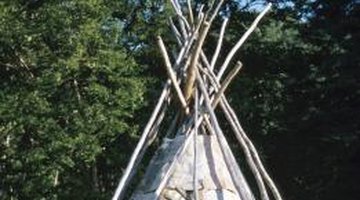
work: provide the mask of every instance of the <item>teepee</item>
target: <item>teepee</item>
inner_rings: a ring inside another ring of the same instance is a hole
[[[237,117],[224,94],[225,90],[242,66],[239,60],[231,70],[227,69],[235,54],[256,27],[259,22],[270,9],[271,4],[267,5],[254,21],[250,27],[231,50],[221,65],[217,62],[226,28],[229,19],[224,17],[215,51],[210,60],[202,49],[212,23],[218,15],[224,0],[213,1],[205,11],[204,5],[193,9],[190,0],[184,1],[170,0],[177,17],[169,19],[171,28],[178,44],[178,53],[173,53],[175,58],[171,60],[161,37],[158,37],[158,44],[164,59],[164,65],[169,77],[165,84],[157,104],[142,134],[140,139],[113,197],[113,200],[123,199],[126,187],[133,176],[144,154],[149,146],[159,134],[161,125],[165,116],[172,118],[164,137],[162,144],[153,157],[141,181],[129,199],[136,200],[185,200],[189,199],[202,200],[255,200],[254,191],[259,192],[259,198],[263,200],[274,199],[278,200],[282,199],[274,183],[266,171],[253,144],[242,128]],[[214,111],[219,104],[238,141],[241,146],[250,170],[256,183],[256,188],[250,188],[225,138]],[[168,112],[169,105],[175,105],[179,107],[176,114]]]

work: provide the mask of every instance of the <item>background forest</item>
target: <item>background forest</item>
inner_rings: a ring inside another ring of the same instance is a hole
[[[109,199],[112,195],[155,102],[166,77],[162,59],[156,43],[156,36],[160,34],[168,43],[175,42],[167,23],[168,18],[174,14],[168,2],[162,0],[0,0],[0,199]],[[356,0],[273,0],[274,8],[264,19],[236,58],[244,63],[242,71],[227,93],[246,130],[258,148],[265,164],[286,200],[356,200],[360,199],[360,42],[360,2]],[[231,16],[225,39],[225,51],[230,49],[250,24],[266,1],[227,0],[221,15]],[[221,23],[219,17],[213,27],[205,53],[213,54]],[[192,0],[197,5],[209,1]],[[241,152],[234,144],[233,152]]]

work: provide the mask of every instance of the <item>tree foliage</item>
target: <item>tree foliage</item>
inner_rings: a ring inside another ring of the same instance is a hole
[[[355,183],[360,174],[355,171],[359,166],[359,149],[358,145],[359,133],[359,87],[359,52],[359,1],[333,1],[319,0],[317,1],[274,1],[276,8],[270,18],[264,22],[239,55],[239,59],[244,61],[245,69],[233,86],[230,94],[233,98],[234,105],[238,106],[238,112],[246,128],[261,149],[263,157],[287,199],[359,199],[359,186]],[[247,13],[235,8],[233,12],[238,14],[240,20],[232,25],[234,32],[229,39],[229,44],[234,44],[233,35],[237,38],[242,34],[237,32],[236,27],[246,26]]]
[[[123,166],[127,159],[138,130],[136,111],[143,107],[145,90],[148,78],[141,73],[143,69],[128,54],[123,46],[119,45],[124,35],[123,30],[124,22],[111,16],[114,9],[118,9],[121,4],[99,0],[89,1],[39,1],[6,1],[0,3],[0,72],[1,76],[0,87],[0,126],[1,148],[0,179],[1,197],[23,199],[62,198],[108,197],[110,191],[117,182]]]

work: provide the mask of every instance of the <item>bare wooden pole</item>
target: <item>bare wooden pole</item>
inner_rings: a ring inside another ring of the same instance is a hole
[[[54,182],[53,183],[53,187],[54,187],[58,186],[59,182],[59,170],[56,170],[55,173]]]
[[[169,105],[170,104],[171,96],[170,96],[167,103],[165,103],[162,109],[159,113],[157,118],[152,127],[148,136],[146,146],[145,144],[144,149],[151,145],[158,135],[159,134],[159,130],[164,118]]]
[[[237,137],[242,135],[236,134],[235,134],[244,152],[245,157],[250,168],[254,176],[260,191],[261,197],[262,200],[269,200],[269,199],[264,182],[258,169],[252,156],[248,146],[247,145],[247,144],[243,138],[244,137]],[[237,132],[236,126],[235,124],[229,116],[227,112],[225,110],[224,113],[230,124],[234,132]],[[222,105],[222,102],[220,102],[220,105]],[[207,101],[205,98],[205,102]],[[218,88],[215,89],[218,90]],[[216,104],[213,105],[216,106]]]
[[[273,195],[276,200],[282,200],[281,194],[280,193],[277,188],[274,182],[267,172],[261,161],[261,160],[255,147],[245,132],[242,128],[240,123],[234,111],[228,102],[225,96],[221,95],[221,100],[226,106],[233,119],[234,122],[245,141],[248,145],[248,147],[250,150],[252,154],[254,160],[259,169],[260,172],[264,178],[267,185],[270,189]],[[216,79],[216,77],[214,73],[209,69],[209,65],[206,65],[208,69],[209,80],[210,80],[216,92],[220,86],[220,85]],[[204,60],[208,59],[205,57],[203,57]],[[214,105],[214,109],[215,108],[217,104]],[[230,72],[229,76],[232,73]],[[224,79],[227,80],[227,78]]]
[[[188,55],[193,52],[190,50],[194,49],[190,47],[193,47],[191,46],[194,42],[199,36],[200,29],[203,23],[204,16],[205,15],[201,14],[199,23],[196,27],[193,33],[191,33],[191,36],[189,41],[191,45],[189,45],[188,44],[188,48],[185,49],[185,58],[187,58],[186,63],[186,64],[183,68],[184,71],[187,71],[188,69],[188,67],[191,63],[193,59],[193,56]],[[196,42],[195,45],[197,44]]]
[[[208,115],[204,115],[203,120],[204,123],[206,128],[207,128],[208,131],[210,135],[214,135],[216,134],[214,129],[213,128],[209,119]]]
[[[187,0],[187,4],[190,21],[190,24],[194,24],[194,17],[192,9],[192,5],[191,0]]]
[[[201,116],[197,122],[198,123],[194,123],[194,118],[188,122],[189,125],[194,124],[194,126],[190,131],[190,133],[186,135],[186,138],[183,145],[175,155],[175,157],[173,161],[167,169],[158,187],[155,192],[155,195],[158,197],[165,186],[165,185],[170,177],[170,175],[174,169],[175,163],[174,161],[183,154],[188,145],[190,140],[195,132],[195,129],[198,129],[203,119],[203,116]],[[216,118],[213,117],[214,122],[215,126],[217,123],[217,129],[220,130],[220,128],[216,119]],[[206,89],[202,88],[201,90],[206,92]],[[208,106],[211,106],[211,103],[208,102]],[[207,95],[207,98],[209,101],[208,97]]]
[[[201,4],[199,9],[197,18],[200,19],[200,14],[203,13],[204,5],[205,4]]]
[[[249,165],[251,169],[258,184],[260,191],[262,199],[267,199],[269,198],[261,175],[265,173],[260,170],[257,165],[259,162],[261,163],[260,159],[255,161],[255,159],[252,154],[254,150],[256,152],[255,146],[254,149],[250,150],[250,148],[241,134],[240,133],[241,138],[238,138],[238,140],[242,146]],[[215,76],[211,70],[208,70],[209,71],[208,75],[210,75],[209,78],[213,84],[213,88],[217,92],[212,103],[213,105],[211,106],[216,107],[218,100],[215,100],[221,97],[221,100],[226,100],[225,96],[219,90],[226,90],[224,89],[218,89],[221,88],[226,88],[232,78],[228,78],[235,74],[230,72],[224,82],[228,82],[222,86],[221,87],[217,80]],[[239,134],[235,121],[231,117],[226,110],[224,112],[234,131],[237,136],[240,136],[237,134]],[[233,72],[236,68],[236,67],[232,70]],[[275,185],[272,186],[276,189]],[[207,65],[208,69],[209,69],[209,65]]]
[[[178,150],[175,155],[174,158],[170,164],[165,171],[165,172],[160,183],[159,183],[158,187],[154,192],[156,197],[159,197],[166,184],[169,179],[171,174],[174,170],[176,163],[176,162],[182,154],[183,155],[187,148],[192,138],[195,133],[194,129],[198,129],[201,123],[200,118],[197,124],[196,123],[195,125],[193,120],[190,120],[188,124],[189,126],[193,125],[194,126],[191,130],[189,134],[186,135],[186,138],[182,145]]]
[[[228,111],[229,110],[224,109],[223,110],[224,113],[232,128],[239,143],[240,143],[245,155],[245,157],[250,168],[254,176],[260,191],[261,199],[264,200],[269,200],[269,198],[263,179],[259,170],[254,160],[250,150],[247,144],[241,134],[239,134],[238,130],[235,123],[233,119],[230,115]],[[221,100],[220,104],[222,108],[223,108],[223,103]]]
[[[270,2],[265,8],[257,17],[251,25],[250,27],[240,39],[237,43],[231,50],[227,56],[217,75],[217,79],[220,80],[227,67],[234,56],[238,50],[243,44],[250,35],[255,29],[260,21],[264,16],[270,9],[272,5]]]
[[[133,168],[138,157],[145,143],[152,126],[157,117],[160,110],[168,96],[170,91],[170,80],[168,80],[165,86],[157,104],[145,128],[135,149],[126,168],[113,197],[112,200],[115,200],[122,199],[124,195],[124,189],[129,180],[129,177],[133,170]]]
[[[197,189],[196,150],[196,145],[197,131],[204,119],[208,126],[208,130],[215,133],[218,138],[223,154],[231,157],[225,159],[230,171],[234,171],[230,162],[237,166],[230,149],[226,150],[226,140],[219,125],[214,112],[215,107],[219,102],[233,129],[237,138],[244,149],[245,155],[259,187],[262,200],[268,200],[269,198],[263,178],[277,200],[281,200],[277,194],[277,190],[270,177],[265,170],[262,164],[254,146],[243,130],[235,114],[223,94],[230,82],[240,70],[241,65],[237,65],[233,70],[228,73],[221,86],[219,83],[230,62],[237,51],[253,31],[256,27],[260,20],[270,8],[271,4],[266,7],[255,20],[251,26],[229,53],[226,58],[217,75],[212,71],[221,50],[222,42],[226,26],[228,19],[224,20],[220,33],[217,47],[212,58],[211,63],[209,63],[202,49],[208,32],[215,17],[217,15],[224,0],[219,0],[215,9],[213,11],[213,5],[204,15],[201,10],[197,15],[198,24],[195,27],[195,19],[191,7],[191,0],[182,1],[182,3],[187,3],[190,24],[184,15],[177,0],[170,0],[177,15],[179,24],[180,32],[172,21],[169,22],[177,39],[180,51],[175,62],[172,66],[161,37],[157,39],[165,61],[165,66],[170,78],[167,81],[165,89],[169,94],[172,82],[179,99],[184,108],[188,108],[188,101],[193,93],[193,88],[195,88],[195,95],[194,116],[190,116],[185,120],[183,128],[179,129],[178,133],[185,133],[186,137],[184,143],[177,151],[174,158],[169,166],[167,166],[159,186],[155,191],[155,195],[159,196],[174,169],[176,161],[184,152],[192,138],[194,139],[194,172],[193,177],[194,185],[194,198],[198,199]],[[146,127],[134,152],[141,151],[135,155],[133,154],[128,166],[113,198],[116,199],[123,194],[121,184],[125,178],[124,184],[128,181],[129,175],[126,175],[129,167],[134,168],[132,162],[134,156],[135,162],[139,162],[142,156],[141,154],[151,141],[150,136],[156,136],[165,111],[156,111],[156,107],[153,113],[155,119],[148,122],[149,130]],[[179,84],[183,76],[177,79],[175,71],[181,66],[188,72],[184,90],[182,93]],[[196,88],[200,89],[206,107],[209,112],[198,115],[199,94]],[[213,87],[208,91],[202,78],[198,70],[198,64],[202,72],[207,72],[205,77],[210,77],[209,79]],[[159,109],[165,110],[164,101],[170,98],[168,93],[165,99],[160,98],[159,102],[162,101]],[[177,119],[179,115],[176,115],[169,129],[172,133],[176,124]],[[243,190],[237,184],[239,195]],[[201,68],[202,63],[206,65],[206,71]],[[143,139],[144,135],[148,143],[144,144]],[[245,193],[252,195],[250,191],[245,191]],[[134,169],[130,170],[130,176]],[[250,197],[245,199],[254,199]],[[203,62],[199,62],[201,58]],[[209,117],[211,121],[209,124]]]
[[[221,103],[222,105],[223,110],[225,110],[229,113],[232,120],[235,124],[236,128],[238,129],[237,133],[241,135],[241,136],[247,144],[254,158],[255,162],[258,167],[260,172],[264,178],[273,195],[276,200],[282,200],[282,198],[275,184],[270,176],[267,172],[263,165],[256,149],[252,142],[248,137],[244,130],[243,130],[241,125],[234,111],[228,102],[224,96]]]
[[[209,30],[214,19],[218,13],[224,1],[225,0],[220,0],[216,8],[208,21],[205,19],[202,30],[200,33],[200,36],[198,41],[196,44],[195,50],[194,50],[190,66],[188,70],[188,75],[187,79],[185,83],[184,94],[187,101],[190,99],[192,93],[193,87],[195,80],[195,70],[203,44]],[[187,25],[188,23],[176,3],[176,1],[171,0],[173,7],[179,18],[183,20]],[[186,27],[189,32],[190,28],[191,27],[187,26]],[[188,36],[184,35],[185,39]]]
[[[158,135],[159,133],[160,126],[165,116],[169,102],[169,101],[163,106],[163,107],[161,111],[159,112],[158,116],[151,129],[149,134],[148,135],[147,141],[142,148],[139,154],[131,172],[128,178],[128,180],[131,180],[135,175],[141,161],[146,152],[146,151],[154,141]],[[170,97],[167,99],[170,100],[172,98]]]
[[[175,130],[177,122],[180,116],[180,112],[178,111],[172,120],[169,127],[166,132],[165,137],[167,138],[171,137],[170,136]]]
[[[196,75],[197,85],[198,85],[200,90],[204,97],[204,101],[210,117],[212,124],[213,125],[216,132],[219,132],[221,129],[216,118],[213,108],[211,104],[211,99],[210,101],[209,95],[206,89],[204,81],[202,79],[200,74],[198,70],[196,70]]]
[[[159,134],[159,129],[162,122],[165,116],[165,114],[167,110],[168,105],[170,104],[171,96],[167,99],[167,102],[159,113],[157,118],[156,121],[151,129],[149,134],[148,135],[147,141],[142,148],[138,156],[137,155],[137,160],[136,160],[132,170],[128,178],[128,180],[131,180],[135,175],[141,161],[147,150]]]
[[[168,97],[170,91],[171,81],[172,80],[168,79],[164,87],[157,104],[145,128],[135,149],[125,170],[119,183],[112,199],[115,200],[122,199],[124,195],[124,191],[126,187],[127,184],[131,178],[134,173],[136,163],[141,161],[143,154],[141,151],[142,150],[150,132],[163,104]],[[176,60],[175,67],[178,67],[184,57],[185,50],[191,46],[191,38],[190,41],[183,46],[177,59]]]
[[[197,43],[194,51],[192,56],[190,65],[187,71],[187,75],[188,75],[187,79],[185,83],[184,94],[187,102],[189,100],[192,94],[193,90],[194,83],[196,78],[196,66],[198,62],[201,50],[206,37],[208,28],[210,25],[209,23],[205,21],[203,25],[203,28],[201,32],[200,38]]]
[[[212,23],[215,18],[219,12],[224,2],[224,0],[220,0],[217,5],[212,15],[211,16],[209,21]]]
[[[186,39],[187,37],[187,30],[190,30],[191,28],[188,22],[184,16],[176,0],[170,0],[171,3],[174,10],[177,15],[179,20],[179,24],[184,38]]]
[[[226,162],[228,168],[233,170],[229,170],[229,172],[235,176],[239,177],[236,173],[235,175],[236,170],[234,169],[232,165],[236,163],[235,159],[230,155],[232,155],[230,151],[223,145],[226,145],[226,140],[220,127],[216,117],[215,114],[213,107],[212,107],[208,92],[207,91],[204,83],[198,71],[197,78],[197,82],[201,92],[203,93],[205,105],[207,109],[212,123],[210,127],[211,128],[213,127],[215,134],[219,140],[220,146],[224,156],[226,156],[225,162]],[[251,162],[251,169],[254,169],[257,181],[261,181],[257,183],[259,183],[260,190],[264,191],[265,192],[260,194],[264,195],[262,199],[265,200],[269,200],[264,183],[262,181],[260,173],[257,171],[254,162]],[[237,188],[239,193],[245,190],[243,190],[239,184]],[[249,150],[246,153],[251,160],[251,155]],[[232,160],[232,164],[228,162]]]
[[[184,38],[180,38],[178,35],[179,31],[178,30],[171,19],[170,23],[173,31],[173,32],[176,36],[178,41],[181,41],[178,43],[181,48],[178,58],[176,61],[175,69],[177,68],[179,64],[183,61],[184,58],[187,59],[190,52],[191,47],[195,40],[198,36],[199,31],[203,21],[204,17],[203,13],[199,13],[199,17],[197,26],[196,27],[193,32],[189,32],[189,36],[187,32],[185,33]],[[186,70],[187,68],[187,63],[183,68],[183,70]],[[180,42],[183,40],[184,40],[184,42]]]
[[[173,86],[181,103],[183,108],[186,110],[188,109],[187,106],[187,104],[184,96],[177,81],[176,75],[171,65],[170,60],[167,53],[166,48],[160,36],[157,37],[159,47],[160,47],[165,63],[166,69]],[[188,112],[187,110],[186,112]]]
[[[224,37],[225,31],[229,18],[225,18],[222,25],[220,33],[219,32],[219,37],[216,49],[212,58],[210,66],[210,69],[213,70],[217,60],[223,43],[223,39]]]
[[[175,37],[179,46],[182,46],[182,40],[180,32],[179,32],[174,23],[174,22],[170,16],[169,20],[170,26],[174,35],[175,35]]]
[[[235,112],[234,112],[226,99],[221,93],[217,92],[216,94],[221,94],[217,96],[221,97],[221,105],[228,120],[231,124],[233,128],[235,134],[241,134],[237,136],[242,138],[242,140],[246,142],[245,145],[248,147],[243,147],[249,149],[253,160],[256,165],[257,169],[260,173],[264,179],[267,185],[270,189],[273,195],[276,200],[282,200],[282,198],[276,186],[271,178],[265,169],[263,165],[255,147],[242,128],[239,121],[236,116]],[[213,85],[215,92],[219,90],[220,85],[216,79],[214,74],[210,70],[208,74],[210,76],[209,79]],[[215,99],[212,103],[213,103],[213,107],[216,107],[217,103],[216,99],[218,98],[216,96]],[[242,147],[244,144],[239,137],[238,139],[241,144],[242,142]],[[234,130],[235,129],[237,129],[237,131]],[[228,78],[224,79],[227,80]],[[231,76],[231,71],[230,74]]]
[[[161,181],[160,185],[156,191],[156,194],[159,195],[168,179],[172,171],[173,171],[174,163],[172,163],[169,167],[166,173],[163,178],[162,183]],[[184,143],[183,147],[181,149],[176,155],[176,157],[177,157],[181,156],[184,150],[187,146],[189,140],[194,133],[194,129],[192,129],[192,130],[187,137],[187,138]],[[200,125],[203,115],[199,120],[197,124],[195,124],[196,129],[199,125]],[[216,117],[215,119],[213,118],[215,126],[217,124]],[[208,106],[210,106],[210,104],[208,100]],[[209,100],[209,99],[207,95],[206,99]],[[205,91],[206,94],[206,89],[201,91]],[[215,128],[221,131],[221,129]],[[176,158],[175,159],[176,161]]]
[[[198,128],[196,127],[194,127],[194,142],[193,140],[194,146],[194,156],[193,173],[193,180],[194,194],[194,198],[195,200],[199,200],[198,187],[197,167],[197,144]],[[198,112],[199,108],[198,101],[198,92],[196,88],[195,90],[195,94],[194,113],[194,124],[197,124],[198,120]]]
[[[238,61],[235,67],[230,72],[221,85],[220,89],[218,91],[215,95],[214,99],[212,103],[214,106],[218,104],[219,101],[223,95],[225,91],[230,83],[240,70],[242,66],[242,63],[239,61]]]
[[[175,69],[176,68],[178,67],[180,63],[184,62],[184,59],[187,59],[188,57],[189,52],[196,38],[198,33],[198,29],[195,29],[195,30],[189,38],[185,40],[184,44],[183,44],[181,49],[177,60],[176,61]],[[185,67],[186,66],[182,67],[185,68]]]

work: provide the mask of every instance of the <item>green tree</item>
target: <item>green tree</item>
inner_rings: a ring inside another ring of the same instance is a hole
[[[138,132],[138,125],[136,113],[144,104],[145,87],[150,78],[141,74],[143,69],[127,52],[122,45],[124,22],[111,15],[118,9],[122,9],[122,3],[104,0],[30,1],[9,1],[0,1],[0,150],[0,198],[4,199],[79,198],[109,198],[120,176]]]
[[[359,92],[359,45],[359,2],[351,0],[330,1],[324,0],[316,1],[273,1],[276,7],[270,17],[262,23],[257,31],[237,57],[244,62],[244,69],[241,77],[234,84],[230,94],[246,129],[259,147],[266,164],[287,199],[359,199],[359,185],[356,183],[360,174],[355,172],[359,165],[359,148],[357,144],[359,137],[359,111],[358,103],[360,99]],[[245,26],[249,23],[248,19],[251,13],[236,1],[229,4],[230,11],[233,18],[228,30],[230,34],[226,45],[231,46],[242,33],[238,31],[238,27]]]

